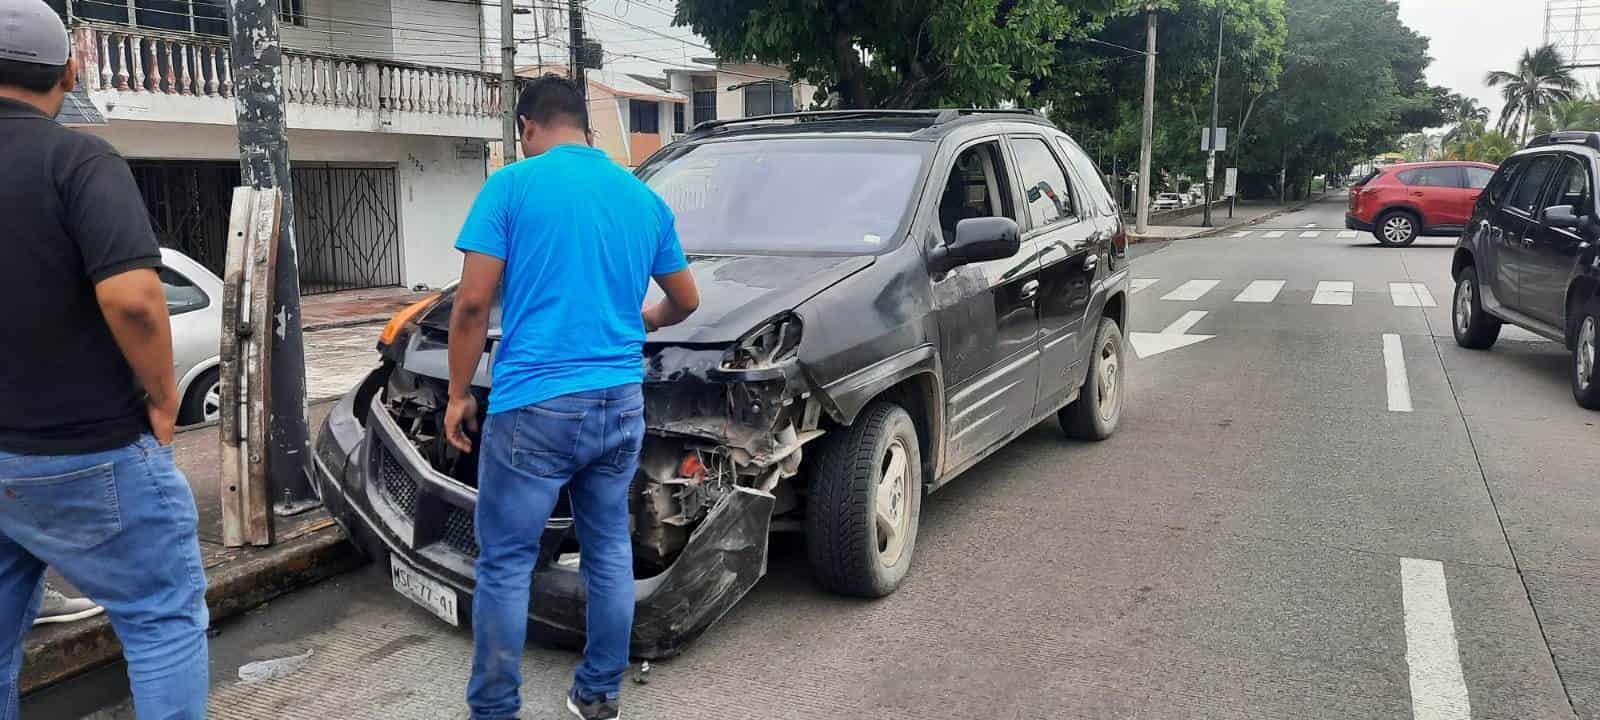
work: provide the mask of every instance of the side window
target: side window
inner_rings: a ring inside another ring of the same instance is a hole
[[[1105,181],[1099,169],[1077,145],[1065,137],[1057,137],[1058,144],[1076,175],[1083,197],[1091,199],[1101,213],[1107,215],[1115,215],[1116,211],[1114,203],[1105,186]]]
[[[1557,158],[1547,155],[1532,159],[1519,175],[1516,185],[1510,192],[1508,206],[1531,215],[1537,211],[1543,188],[1555,168]]]
[[[1542,203],[1546,207],[1557,205],[1571,205],[1578,216],[1592,215],[1592,195],[1590,175],[1585,162],[1569,156],[1562,160],[1560,172],[1548,198]]]
[[[998,216],[1016,218],[1011,205],[1011,196],[1006,183],[1007,174],[997,140],[971,145],[960,152],[951,169],[942,193],[938,211],[941,231],[946,244],[954,240],[956,224],[962,219]]]
[[[1494,175],[1494,171],[1485,168],[1473,167],[1469,166],[1464,168],[1465,187],[1470,189],[1481,190],[1485,189],[1489,184]]]
[[[1409,170],[1399,173],[1398,177],[1402,183],[1408,186],[1435,187],[1460,187],[1462,183],[1458,167],[1426,167]]]
[[[1022,184],[1028,212],[1033,228],[1041,228],[1076,216],[1071,189],[1062,168],[1054,155],[1042,139],[1029,137],[1015,139],[1012,144],[1015,151],[1018,165],[1018,175]]]
[[[209,305],[209,299],[205,293],[182,274],[166,267],[161,267],[158,271],[158,276],[164,290],[169,316],[173,316],[202,309]]]
[[[1499,206],[1506,198],[1519,170],[1524,163],[1522,158],[1508,160],[1503,163],[1481,196],[1481,200],[1492,207]]]

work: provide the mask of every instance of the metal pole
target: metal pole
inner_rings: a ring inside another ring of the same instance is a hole
[[[1212,227],[1212,200],[1218,139],[1220,84],[1220,74],[1222,59],[1223,28],[1224,8],[1219,0],[1218,9],[1217,58],[1214,79],[1209,150],[1206,177],[1205,203],[1203,223],[1204,227]]]
[[[1153,6],[1146,5],[1147,31],[1143,121],[1141,143],[1139,188],[1137,197],[1136,220],[1136,230],[1140,233],[1147,233],[1148,226],[1152,176],[1151,172],[1154,113],[1154,102],[1156,63],[1156,17]]]
[[[231,0],[230,40],[242,183],[257,189],[279,188],[282,199],[273,295],[275,327],[271,340],[268,392],[268,438],[265,465],[275,515],[292,515],[320,505],[311,485],[311,456],[306,408],[304,356],[292,188],[282,79],[277,0]]]
[[[501,90],[503,108],[502,149],[502,165],[509,165],[516,161],[518,154],[518,134],[516,118],[516,106],[517,102],[515,61],[516,47],[514,22],[515,16],[515,8],[512,0],[501,0],[500,34],[501,38]]]
[[[584,33],[582,9],[580,0],[568,0],[569,20],[569,49],[571,78],[577,85],[580,94],[587,104],[587,80],[583,55],[584,45]]]

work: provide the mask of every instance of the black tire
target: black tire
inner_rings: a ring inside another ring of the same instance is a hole
[[[879,401],[866,408],[851,427],[840,430],[824,440],[812,474],[806,508],[806,543],[812,572],[821,586],[835,593],[870,598],[886,596],[896,589],[909,569],[919,524],[922,489],[920,448],[912,418],[897,404]],[[898,474],[899,497],[889,496],[883,502],[897,511],[891,513],[898,536],[884,532],[879,516],[879,493],[889,490],[884,487],[885,472],[893,466],[892,448],[898,448],[905,470]]]
[[[209,390],[218,384],[220,379],[220,373],[218,368],[213,368],[204,372],[191,383],[180,405],[178,420],[178,425],[193,425],[206,421],[205,413],[206,397]]]
[[[1460,347],[1480,350],[1492,347],[1501,332],[1502,321],[1482,309],[1479,279],[1475,266],[1470,265],[1463,268],[1458,275],[1452,302],[1452,326],[1455,340]]]
[[[1597,346],[1597,337],[1600,333],[1600,298],[1592,298],[1580,306],[1579,312],[1574,314],[1572,344],[1573,359],[1571,377],[1572,388],[1575,400],[1582,407],[1592,410],[1600,410],[1600,350]]]
[[[1374,225],[1373,233],[1380,243],[1387,246],[1398,247],[1411,245],[1420,233],[1420,220],[1415,214],[1405,210],[1390,210],[1380,215]]]
[[[1058,411],[1058,421],[1067,436],[1074,439],[1100,441],[1108,438],[1116,431],[1125,397],[1125,384],[1122,370],[1126,367],[1124,360],[1124,341],[1119,326],[1109,318],[1101,318],[1096,334],[1088,373],[1077,400]]]

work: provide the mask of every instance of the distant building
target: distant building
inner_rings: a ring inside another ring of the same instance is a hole
[[[587,70],[587,88],[590,123],[595,146],[605,150],[617,163],[634,168],[683,130],[675,119],[681,117],[688,99],[684,95],[667,90],[642,78],[608,68]],[[569,73],[566,65],[547,65],[518,68],[518,77],[533,78],[547,72],[565,76]]]
[[[669,89],[691,99],[678,132],[683,132],[699,123],[719,119],[731,119],[807,110],[812,106],[816,87],[801,81],[792,81],[786,68],[756,63],[725,62],[714,58],[696,58],[693,65],[666,68],[665,73]]]

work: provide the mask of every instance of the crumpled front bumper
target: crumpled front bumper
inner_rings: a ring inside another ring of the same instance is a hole
[[[376,393],[358,390],[346,395],[329,414],[314,449],[318,489],[329,512],[368,555],[376,559],[396,554],[423,574],[456,590],[463,617],[470,613],[474,563],[478,550],[473,524],[476,490],[433,470],[389,416]],[[655,659],[675,655],[724,615],[765,573],[773,495],[740,487],[723,498],[692,533],[680,556],[662,573],[635,581],[636,608],[631,651],[636,658]],[[557,562],[557,552],[576,543],[570,518],[555,517],[546,526],[530,593],[530,637],[557,645],[576,646],[583,642],[586,594],[577,565]],[[365,427],[355,414],[357,398],[372,397]],[[362,383],[382,383],[381,372],[376,372]]]

